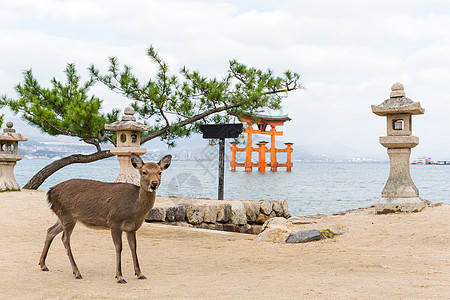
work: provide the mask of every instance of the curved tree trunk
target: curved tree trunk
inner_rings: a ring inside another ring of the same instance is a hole
[[[53,162],[43,168],[39,171],[25,184],[24,189],[35,189],[39,188],[46,179],[54,173],[60,169],[71,164],[76,163],[88,163],[114,156],[109,150],[106,150],[87,155],[77,154],[71,155],[60,159]]]

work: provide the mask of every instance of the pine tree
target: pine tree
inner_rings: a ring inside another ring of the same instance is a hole
[[[109,143],[115,145],[115,136],[104,129],[104,125],[116,121],[119,115],[119,110],[115,109],[108,113],[101,112],[102,100],[95,96],[89,96],[89,89],[97,82],[104,84],[111,90],[124,96],[132,101],[132,106],[146,124],[151,124],[153,129],[141,136],[141,144],[158,137],[173,147],[177,138],[189,136],[192,132],[198,132],[200,124],[228,122],[231,113],[238,116],[244,113],[253,113],[265,108],[279,109],[283,98],[291,91],[303,88],[299,81],[301,75],[287,70],[282,77],[276,77],[271,70],[264,71],[249,67],[234,60],[230,60],[227,74],[223,79],[203,77],[198,71],[191,71],[185,67],[177,75],[169,73],[169,67],[151,46],[147,51],[147,55],[157,67],[156,75],[143,83],[132,73],[132,67],[125,65],[121,68],[116,57],[109,58],[109,69],[104,75],[93,65],[89,68],[91,76],[90,80],[81,85],[74,64],[68,64],[65,71],[67,80],[62,83],[53,78],[51,88],[45,88],[40,86],[31,69],[24,72],[24,81],[15,87],[18,97],[14,99],[3,95],[0,100],[0,107],[7,106],[15,113],[19,114],[32,125],[51,135],[64,135],[76,137],[88,144],[95,146],[96,152],[88,155],[74,154],[51,163],[34,175],[23,188],[37,189],[51,174],[72,163],[86,163],[113,156],[108,150],[102,150],[102,144]]]

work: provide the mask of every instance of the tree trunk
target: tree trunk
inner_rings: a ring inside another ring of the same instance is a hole
[[[39,188],[46,179],[54,173],[64,167],[74,163],[88,163],[96,161],[102,159],[114,156],[109,150],[102,151],[87,155],[77,154],[72,155],[62,158],[51,163],[43,168],[39,171],[25,184],[24,189],[35,189]]]

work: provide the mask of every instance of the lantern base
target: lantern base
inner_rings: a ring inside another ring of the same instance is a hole
[[[419,197],[403,198],[385,198],[381,197],[375,204],[375,214],[385,214],[399,212],[419,212],[426,207],[426,203],[423,199]]]
[[[131,161],[131,156],[125,155],[120,155],[116,157],[119,162],[120,166],[120,168],[119,173],[117,177],[114,182],[121,182],[134,184],[140,186],[140,176],[137,170],[132,166]]]
[[[14,176],[14,167],[17,163],[14,161],[10,161],[6,162],[0,162],[0,192],[7,191],[19,191],[21,190]]]

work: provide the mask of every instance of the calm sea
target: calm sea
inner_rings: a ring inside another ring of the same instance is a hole
[[[225,171],[225,199],[286,200],[292,215],[302,214],[329,213],[367,206],[376,202],[380,195],[389,174],[389,163],[305,163],[295,162],[292,172],[288,173],[282,168],[277,172],[260,173],[256,171],[249,173],[244,172],[242,168],[235,172],[231,172],[228,167]],[[165,196],[204,198],[217,199],[217,167],[218,161],[173,161],[169,169],[163,172],[162,184],[158,191],[158,195]],[[420,192],[422,198],[436,202],[450,203],[450,166],[418,165],[411,165],[411,173],[414,181]],[[39,189],[46,189],[62,181],[72,178],[85,178],[113,182],[118,173],[119,166],[115,157],[88,164],[77,164],[66,167],[51,176]],[[15,176],[18,182],[22,186],[41,168],[51,162],[51,160],[36,159],[30,160],[24,159],[15,166]]]

